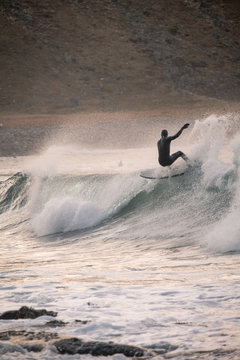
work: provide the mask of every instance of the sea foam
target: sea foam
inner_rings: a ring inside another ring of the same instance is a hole
[[[239,168],[240,160],[240,137],[238,131],[231,137],[231,124],[235,127],[236,117],[226,116],[218,116],[212,115],[201,122],[197,121],[193,130],[193,134],[198,134],[200,139],[198,144],[195,147],[195,157],[202,160],[202,168],[203,174],[202,183],[206,189],[214,186],[216,189],[227,188],[231,190],[233,197],[230,207],[223,217],[209,228],[203,240],[204,245],[211,251],[220,252],[236,251],[240,250],[240,226],[239,222],[240,202],[240,172]],[[228,154],[228,156],[224,158],[224,154]]]

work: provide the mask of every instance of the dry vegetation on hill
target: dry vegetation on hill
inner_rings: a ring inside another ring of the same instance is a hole
[[[240,97],[240,5],[239,0],[67,0],[0,0],[0,42],[1,46],[0,61],[1,76],[0,91],[0,110],[1,114],[16,113],[52,113],[86,111],[111,111],[156,109],[161,107],[182,106],[203,106],[207,103],[214,103],[219,101],[238,102]]]

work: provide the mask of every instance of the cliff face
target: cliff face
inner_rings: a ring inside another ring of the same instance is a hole
[[[0,70],[1,74],[0,93],[0,113],[23,112],[97,111],[138,110],[183,104],[193,105],[214,99],[233,101],[240,101],[240,4],[238,0],[56,0],[17,0],[1,0],[0,5]]]

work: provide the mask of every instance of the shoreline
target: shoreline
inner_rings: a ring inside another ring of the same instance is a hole
[[[240,111],[240,103],[230,103],[222,102],[217,105],[212,106],[210,105],[195,107],[183,106],[174,107],[168,106],[157,109],[151,109],[147,110],[106,112],[100,111],[82,111],[70,113],[67,112],[42,114],[40,113],[27,114],[21,113],[0,113],[0,126],[7,128],[33,127],[56,126],[62,126],[78,124],[89,122],[89,123],[98,122],[112,122],[134,120],[142,120],[146,119],[151,120],[157,119],[162,120],[173,120],[177,118],[187,118],[189,119],[199,117],[205,117],[213,114],[234,113]]]

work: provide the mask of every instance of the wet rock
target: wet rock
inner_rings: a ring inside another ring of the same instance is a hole
[[[15,353],[16,359],[17,357],[17,353],[24,353],[24,350],[20,345],[16,344],[8,343],[4,343],[0,342],[0,356],[3,355],[10,353]]]
[[[79,324],[85,325],[92,322],[90,321],[92,320],[80,320],[76,319],[75,322],[77,323],[81,323]]]
[[[36,340],[46,342],[58,339],[59,337],[57,333],[43,332],[37,332],[22,330],[11,330],[9,331],[1,332],[0,335],[0,341],[7,341],[11,340],[12,341],[15,339],[24,339],[24,341],[34,341]]]
[[[7,311],[1,314],[0,317],[1,320],[8,320],[27,319],[34,319],[41,316],[46,315],[55,317],[57,316],[57,312],[49,311],[42,309],[37,310],[32,308],[26,307],[28,306],[24,306],[19,309],[20,310],[15,310]]]
[[[84,342],[77,338],[71,338],[69,339],[65,339],[57,341],[54,344],[60,354],[72,354],[70,355],[79,354],[90,354],[94,356],[110,356],[116,354],[122,354],[129,358],[134,356],[141,357],[144,355],[144,349],[135,346],[123,345],[112,343],[99,342],[95,341]]]
[[[0,341],[6,341],[10,340],[10,335],[8,331],[0,333]]]
[[[121,354],[127,357],[135,357],[140,358],[144,356],[153,356],[157,353],[151,349],[145,349],[140,347],[120,344],[109,342],[87,341],[83,341],[77,338],[71,338],[63,337],[57,333],[45,332],[44,331],[38,332],[22,330],[9,330],[11,331],[0,332],[0,354],[13,351],[22,351],[35,352],[37,353],[43,351],[46,347],[46,345],[55,346],[55,347],[60,355],[67,354],[71,355],[80,354],[89,354],[93,356],[111,356],[117,354]],[[1,349],[2,344],[2,351]]]
[[[46,323],[46,326],[53,327],[62,327],[66,325],[67,323],[64,322],[59,320],[52,320],[54,321],[50,321]]]
[[[24,345],[23,348],[29,352],[41,352],[44,348],[45,347],[41,344],[26,344],[28,345]]]

